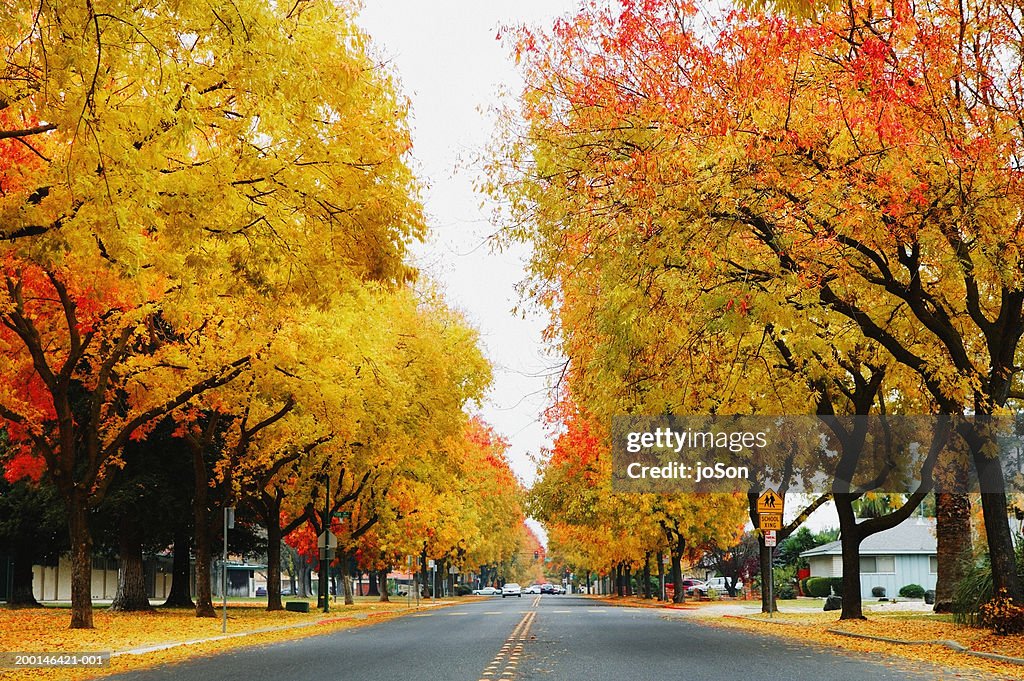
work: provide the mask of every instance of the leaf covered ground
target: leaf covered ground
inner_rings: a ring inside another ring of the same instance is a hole
[[[837,613],[789,613],[781,612],[770,619],[762,613],[743,617],[727,616],[709,617],[705,620],[721,626],[748,630],[823,645],[829,648],[857,652],[885,654],[936,664],[955,670],[983,672],[1004,679],[1024,679],[1024,666],[968,655],[941,645],[904,645],[840,635],[829,630],[881,637],[903,641],[953,641],[973,651],[992,653],[1024,659],[1024,636],[999,636],[987,630],[955,625],[949,616],[900,613],[868,613],[868,620],[839,621]]]
[[[410,611],[406,598],[396,599],[390,603],[380,603],[375,598],[358,599],[353,606],[333,605],[330,613],[267,612],[261,604],[233,603],[228,606],[228,634],[253,632],[243,636],[222,639],[220,609],[216,619],[196,618],[193,610],[156,608],[148,613],[120,613],[98,608],[95,613],[95,629],[68,629],[69,611],[65,608],[50,608],[19,610],[0,609],[0,651],[32,652],[36,653],[122,651],[151,646],[214,639],[142,654],[113,655],[107,668],[0,670],[0,679],[71,681],[93,678],[140,668],[182,661],[199,655],[302,637],[360,625]]]

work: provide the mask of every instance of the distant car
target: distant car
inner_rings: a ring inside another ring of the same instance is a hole
[[[283,586],[281,589],[281,595],[284,596],[288,596],[292,595],[291,587],[289,586]]]
[[[259,597],[260,596],[266,596],[267,594],[267,590],[266,588],[261,586],[262,587],[257,587],[255,591],[255,596]]]
[[[708,591],[708,585],[704,582],[697,579],[687,578],[682,580],[685,595],[706,595]]]
[[[541,594],[541,589],[540,585],[534,584],[524,589],[523,592],[525,594]]]
[[[542,594],[553,594],[557,592],[554,585],[550,583],[546,583],[541,585],[540,586],[540,590]]]
[[[489,586],[481,589],[477,589],[472,592],[475,595],[482,595],[489,596],[501,594],[501,590]]]
[[[522,590],[519,584],[515,583],[506,583],[502,588],[501,594],[503,598],[510,596],[516,596],[521,598],[522,594]]]
[[[564,595],[566,592],[566,588],[563,586],[559,585],[555,585],[553,593],[559,595]]]

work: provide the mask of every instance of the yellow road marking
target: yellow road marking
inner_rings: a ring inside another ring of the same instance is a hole
[[[505,680],[513,676],[523,649],[523,644],[528,638],[529,630],[536,616],[536,610],[525,611],[523,618],[519,621],[501,647],[499,651],[482,673],[480,681],[492,681],[487,677],[492,677],[495,670],[503,664],[504,668],[499,676]]]

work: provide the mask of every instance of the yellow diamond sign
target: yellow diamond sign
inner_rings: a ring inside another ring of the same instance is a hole
[[[764,491],[759,497],[757,501],[757,510],[758,514],[777,514],[782,515],[784,503],[783,497],[773,490],[769,488]]]

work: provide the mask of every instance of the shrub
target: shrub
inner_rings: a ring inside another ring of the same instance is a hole
[[[455,596],[464,596],[472,594],[472,588],[467,585],[460,584],[455,586]]]
[[[873,597],[880,598],[884,598],[886,595],[886,589],[881,586],[876,586],[871,589],[871,593]]]
[[[811,577],[806,579],[806,593],[811,596],[820,597],[827,597],[830,593],[830,579],[825,577]]]
[[[796,598],[796,591],[794,585],[790,583],[777,585],[775,596],[777,600],[790,600]]]
[[[910,598],[923,598],[925,594],[925,590],[921,585],[915,584],[909,584],[900,588],[899,593],[899,597]]]
[[[842,597],[843,595],[843,585],[841,577],[833,577],[829,578],[829,582],[832,594]]]
[[[978,615],[979,620],[982,625],[991,629],[996,633],[1002,635],[1024,633],[1024,607],[1017,604],[1002,591],[999,597],[991,600],[980,607]]]
[[[799,580],[800,593],[806,596],[809,595],[807,583],[810,578],[809,577]]]

